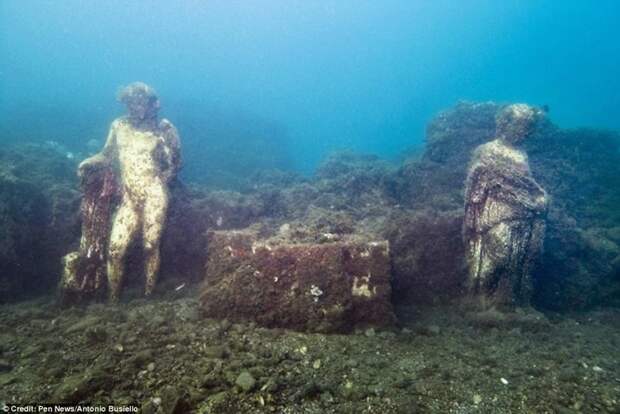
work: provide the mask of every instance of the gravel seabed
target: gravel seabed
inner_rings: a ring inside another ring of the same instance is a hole
[[[153,299],[134,299],[115,305],[95,304],[82,308],[58,309],[51,297],[0,306],[0,403],[47,403],[136,404],[143,413],[541,413],[620,413],[620,310],[605,309],[576,314],[542,314],[530,309],[510,315],[495,312],[469,313],[455,307],[399,309],[399,324],[392,329],[359,331],[346,335],[310,334],[258,327],[254,324],[206,319],[200,315],[196,292],[190,288]]]

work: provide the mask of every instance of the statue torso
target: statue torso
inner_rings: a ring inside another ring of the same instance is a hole
[[[481,230],[492,227],[503,222],[528,219],[545,211],[547,203],[547,196],[543,189],[537,184],[530,172],[527,156],[523,151],[503,144],[498,139],[482,146],[478,150],[470,168],[470,175],[466,209],[476,210],[477,222]]]
[[[165,143],[163,135],[157,130],[142,130],[135,127],[125,120],[121,120],[116,123],[116,142],[121,179],[125,192],[134,197],[144,197],[152,185],[161,186],[165,185],[160,176],[161,172],[160,155]]]

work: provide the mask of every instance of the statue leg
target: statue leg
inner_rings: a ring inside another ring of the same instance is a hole
[[[469,272],[468,283],[468,288],[471,293],[475,293],[478,291],[479,287],[482,269],[483,250],[482,249],[482,238],[480,235],[476,235],[468,241],[467,258]]]
[[[144,208],[143,225],[142,233],[143,237],[146,274],[145,295],[149,296],[153,291],[156,284],[160,265],[160,243],[163,230],[165,226],[166,214],[168,206],[168,194],[164,186],[154,186],[149,191],[149,195],[146,200]]]
[[[491,298],[490,303],[496,305],[511,305],[514,301],[514,279],[512,261],[515,251],[518,247],[518,241],[515,237],[513,223],[501,222],[489,230],[486,249],[487,253],[486,261],[487,275],[485,286],[487,297]]]
[[[481,309],[485,309],[493,305],[489,300],[489,290],[490,286],[493,282],[494,272],[496,268],[496,261],[492,250],[494,235],[486,233],[484,234],[478,234],[471,238],[468,243],[467,259],[469,270],[467,285],[469,293],[469,300]]]
[[[128,248],[134,237],[138,228],[139,222],[139,217],[132,202],[125,196],[114,217],[110,236],[108,256],[107,271],[109,295],[110,300],[114,302],[118,301],[124,273],[124,261]]]

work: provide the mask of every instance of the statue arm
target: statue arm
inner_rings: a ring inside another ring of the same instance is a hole
[[[161,126],[163,133],[164,144],[163,149],[164,167],[162,173],[163,177],[168,181],[175,177],[181,167],[180,140],[178,132],[172,123],[167,120],[163,120]]]
[[[470,170],[466,180],[465,201],[464,224],[464,231],[467,233],[476,233],[480,231],[479,215],[487,196],[488,184],[489,184],[484,173],[484,167],[481,165],[474,165]]]
[[[531,176],[522,176],[518,181],[519,185],[516,187],[521,190],[516,192],[515,199],[528,210],[537,211],[542,211],[546,210],[549,198],[548,195],[542,186]]]
[[[481,165],[475,165],[470,170],[466,179],[466,193],[465,195],[467,204],[480,204],[485,201],[489,183],[488,178],[485,173],[486,168]]]
[[[83,177],[87,171],[91,171],[105,166],[110,163],[116,148],[116,130],[118,121],[114,121],[111,126],[103,149],[98,153],[82,161],[78,167],[78,176]]]
[[[489,183],[489,173],[490,165],[488,159],[492,157],[490,144],[484,144],[474,150],[468,169],[465,185],[465,199],[466,205],[474,204],[479,205],[485,201]]]

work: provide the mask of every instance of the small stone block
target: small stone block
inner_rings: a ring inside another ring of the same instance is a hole
[[[260,239],[254,231],[213,231],[208,234],[209,248],[206,277],[201,297],[201,306],[205,316],[215,318],[227,318],[233,320],[250,320],[267,327],[278,327],[311,332],[348,332],[358,328],[375,327],[391,325],[395,319],[391,302],[389,245],[387,241],[370,241],[352,236],[338,241],[317,244],[305,243],[285,243]]]

